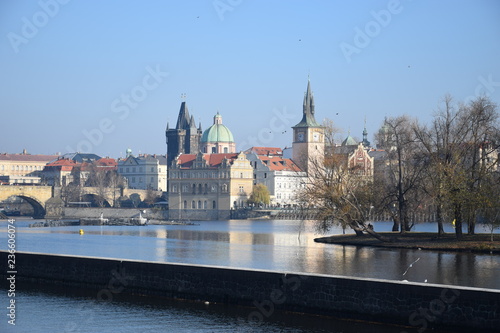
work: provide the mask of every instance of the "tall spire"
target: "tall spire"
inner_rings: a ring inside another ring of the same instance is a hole
[[[185,101],[184,100],[181,104],[176,126],[176,129],[188,129],[190,126],[190,117],[187,106]]]
[[[315,110],[314,97],[312,93],[310,81],[309,76],[308,79],[307,89],[304,95],[303,106],[303,117],[300,123],[295,126],[301,127],[308,126],[308,127],[315,126],[320,126],[316,121],[314,116]]]
[[[363,140],[362,142],[365,147],[369,147],[371,144],[368,140],[368,135],[366,127],[366,117],[365,115],[364,124],[364,129],[362,135],[363,133]]]

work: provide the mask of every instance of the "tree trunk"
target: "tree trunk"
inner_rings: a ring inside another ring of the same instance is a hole
[[[461,239],[463,235],[462,230],[462,216],[461,205],[459,204],[455,204],[454,210],[455,222],[455,230],[457,239]]]
[[[395,216],[393,216],[393,224],[392,231],[394,232],[398,232],[399,230],[399,226],[400,224],[397,217]]]
[[[436,210],[436,216],[438,227],[438,237],[439,237],[445,234],[443,225],[442,210],[441,204],[438,204]]]

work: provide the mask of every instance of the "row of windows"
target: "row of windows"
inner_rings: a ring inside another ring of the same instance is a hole
[[[197,203],[194,199],[191,203],[191,209],[208,209],[208,204],[207,200],[204,200],[203,202],[200,200],[197,201]],[[188,209],[188,203],[185,199],[183,203],[183,208],[186,209]],[[216,206],[216,201],[212,201],[212,209],[216,209],[217,205]]]
[[[195,184],[189,185],[186,184],[182,185],[182,193],[190,193],[194,194],[198,193],[199,194],[216,193],[218,190],[218,185],[216,184],[211,184],[210,186],[207,184]],[[179,189],[177,184],[173,184],[171,188],[171,192],[176,193]],[[227,192],[228,188],[228,184],[222,184],[221,187],[221,191],[223,192]]]
[[[125,173],[131,173],[129,172],[136,173],[137,168],[135,167],[120,167],[119,170],[120,173],[124,173],[124,169],[125,171]],[[138,167],[138,172],[141,173],[143,172],[143,167]],[[155,172],[155,167],[151,167],[150,170],[150,172]],[[158,168],[158,172],[161,173],[161,168],[162,167]]]
[[[11,171],[31,171],[42,170],[43,166],[22,165],[11,165]],[[9,168],[5,165],[1,165],[0,168],[1,171],[4,171]]]
[[[184,171],[180,172],[176,172],[172,171],[170,177],[172,179],[208,179],[229,178],[231,174],[230,172],[223,171],[219,173],[217,172],[188,172]],[[251,177],[249,172],[240,172],[236,171],[232,173],[232,178],[247,178]]]
[[[130,183],[136,183],[136,177],[127,177]],[[138,183],[142,183],[143,181],[143,177],[139,177],[137,178],[138,182]],[[153,183],[154,181],[154,177],[150,177],[150,183]],[[158,179],[158,182],[161,183],[161,179]]]

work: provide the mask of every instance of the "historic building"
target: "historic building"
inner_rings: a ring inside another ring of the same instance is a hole
[[[308,79],[307,90],[304,97],[303,104],[303,116],[301,121],[293,127],[293,154],[292,160],[298,165],[300,169],[306,172],[312,172],[315,163],[322,164],[324,159],[324,145],[325,147],[324,127],[317,123],[314,115],[315,113],[314,97],[311,91],[310,82]]]
[[[180,154],[195,154],[200,151],[200,141],[202,134],[201,122],[197,128],[196,126],[194,116],[190,116],[185,100],[181,105],[177,121],[175,128],[170,129],[168,122],[166,129],[167,157],[168,165]]]
[[[7,184],[40,184],[41,180],[41,173],[46,164],[60,157],[59,155],[34,155],[28,154],[25,149],[22,154],[14,154],[0,153],[0,182]]]
[[[304,186],[306,175],[292,160],[283,156],[283,152],[281,148],[269,147],[252,147],[245,151],[253,169],[253,184],[265,184],[270,193],[271,205],[285,206],[298,204],[298,199],[296,195],[299,189]]]
[[[132,155],[130,151],[127,151],[127,158],[118,160],[118,174],[124,177],[127,181],[128,187],[134,189],[141,189],[145,190],[149,189],[157,191],[167,191],[167,157],[163,155],[157,155],[141,154],[136,157]]]
[[[170,218],[177,219],[229,219],[231,209],[244,207],[252,191],[253,181],[253,170],[244,153],[223,153],[205,154],[201,152],[197,154],[182,154],[177,157],[169,170],[169,187],[168,191],[169,213]]]
[[[201,151],[204,153],[236,153],[236,148],[233,136],[230,130],[226,126],[222,124],[222,117],[218,112],[214,117],[213,125],[208,128],[203,134],[201,138]]]

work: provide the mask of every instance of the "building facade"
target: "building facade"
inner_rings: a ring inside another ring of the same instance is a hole
[[[163,155],[156,155],[142,154],[136,157],[129,153],[129,156],[124,159],[119,159],[117,168],[118,174],[126,179],[128,187],[134,189],[140,189],[145,190],[149,189],[157,191],[167,191],[167,157]]]
[[[25,151],[21,154],[10,154],[4,153],[0,154],[0,176],[6,184],[41,184],[41,175],[44,168],[48,163],[59,158],[59,155],[33,155],[29,154]]]
[[[230,210],[244,207],[252,191],[253,181],[253,170],[244,153],[212,154],[205,154],[201,153],[195,154],[182,154],[176,158],[169,170],[169,187],[168,191],[169,215],[171,219],[199,219],[203,220],[212,219],[230,219]]]
[[[253,169],[253,184],[264,184],[268,189],[270,193],[271,205],[276,206],[293,206],[299,204],[297,196],[298,190],[304,186],[306,179],[306,173],[301,170],[291,159],[283,157],[283,152],[281,148],[269,147],[253,147],[245,151]]]

